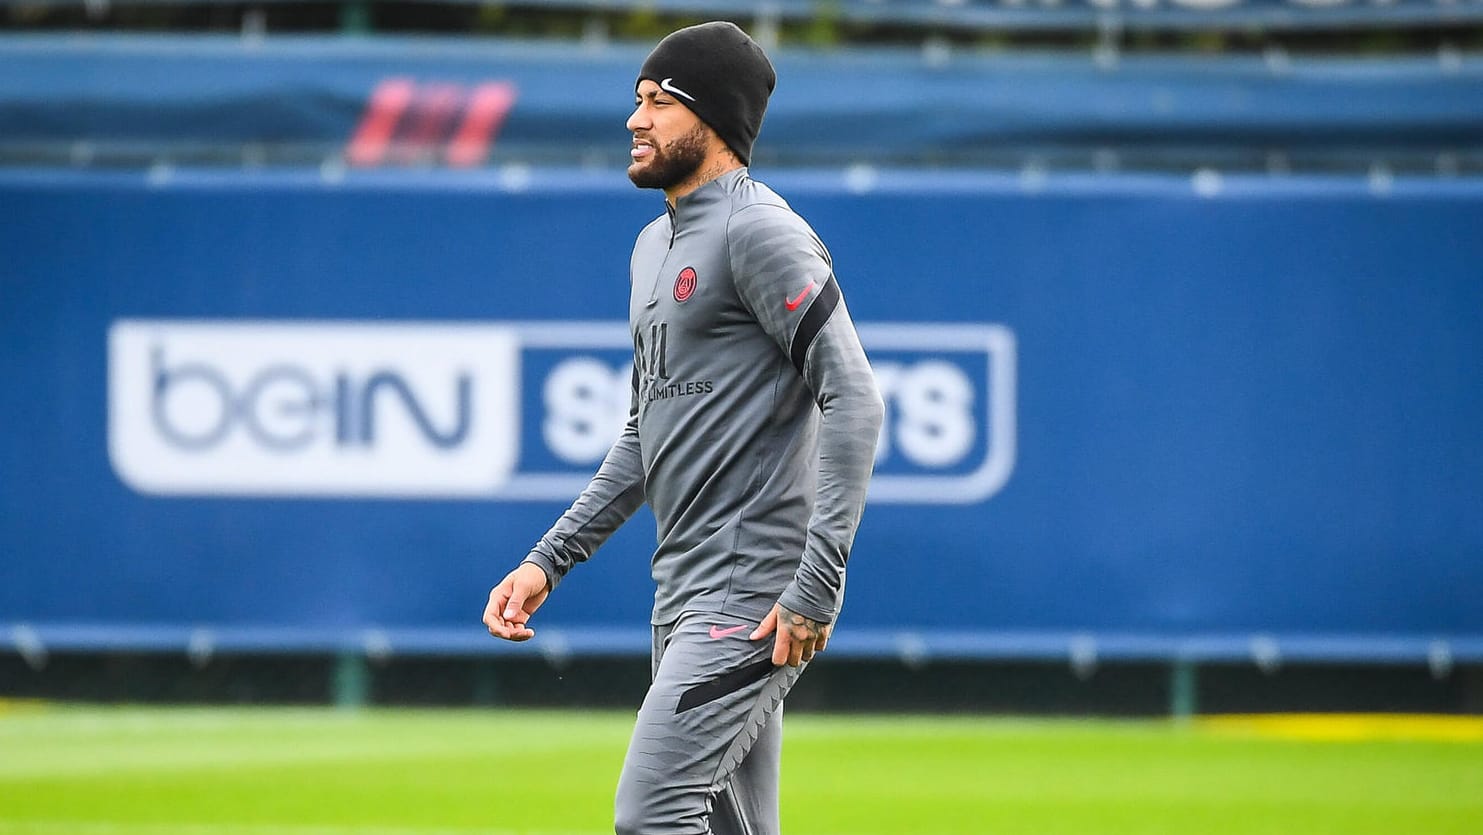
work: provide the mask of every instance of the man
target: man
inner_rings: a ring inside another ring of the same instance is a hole
[[[777,833],[782,700],[808,660],[825,647],[841,603],[847,555],[860,519],[884,407],[821,241],[779,196],[749,177],[747,165],[776,76],[760,46],[731,23],[706,23],[669,34],[647,58],[637,80],[629,177],[638,187],[664,190],[668,211],[640,232],[630,263],[630,327],[635,345],[630,419],[588,486],[513,572],[491,591],[484,620],[493,636],[519,641],[534,636],[528,620],[573,565],[586,559],[647,499],[657,520],[658,544],[651,566],[657,589],[653,615],[653,674],[619,780],[615,808],[617,833]]]

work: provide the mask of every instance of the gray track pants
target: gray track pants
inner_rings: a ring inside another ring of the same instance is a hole
[[[641,707],[619,781],[615,804],[615,832],[619,835],[778,835],[779,829],[778,796],[782,734],[782,701],[803,668],[771,666],[772,636],[753,642],[747,638],[756,625],[705,613],[688,613],[672,624],[654,628],[652,684]]]

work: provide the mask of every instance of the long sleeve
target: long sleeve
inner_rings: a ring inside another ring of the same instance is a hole
[[[625,522],[638,510],[645,500],[645,483],[637,421],[637,379],[635,375],[629,418],[621,435],[610,449],[596,473],[571,506],[536,543],[524,560],[544,569],[552,590],[575,564],[586,560]]]
[[[782,206],[757,205],[735,215],[729,233],[734,280],[745,303],[789,358],[812,392],[821,415],[818,438],[817,491],[799,569],[778,600],[786,608],[820,622],[832,622],[840,605],[849,553],[862,514],[884,410],[882,399],[835,277],[827,250],[802,219]]]
[[[884,412],[882,399],[843,300],[823,327],[808,354],[804,376],[815,396],[822,415],[819,433],[818,484],[814,511],[810,520],[805,552],[795,579],[780,597],[781,604],[791,610],[821,622],[831,622],[838,611],[850,549],[862,514]]]

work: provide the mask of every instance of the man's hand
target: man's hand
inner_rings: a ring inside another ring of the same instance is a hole
[[[776,632],[772,663],[778,666],[785,664],[796,667],[812,659],[815,653],[824,651],[833,625],[818,622],[790,610],[780,604],[776,604],[750,636],[750,640],[757,640]]]
[[[490,591],[489,601],[484,612],[483,621],[491,635],[511,641],[524,641],[533,637],[535,632],[526,625],[530,617],[546,599],[550,591],[545,572],[537,565],[523,562]]]

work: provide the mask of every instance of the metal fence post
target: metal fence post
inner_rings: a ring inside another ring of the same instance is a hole
[[[486,706],[498,704],[501,698],[499,676],[494,662],[489,660],[481,660],[475,665],[473,695],[473,701],[475,705]]]
[[[1175,660],[1171,668],[1170,685],[1170,714],[1177,721],[1187,721],[1194,716],[1198,709],[1197,689],[1198,681],[1197,667],[1194,661],[1181,658]]]
[[[338,656],[334,674],[333,691],[335,706],[345,709],[354,709],[364,706],[367,702],[369,690],[370,674],[366,659],[361,653],[345,652]]]
[[[348,35],[362,35],[369,34],[372,29],[371,15],[368,3],[363,0],[353,0],[342,5],[340,13],[340,24],[341,34]]]

